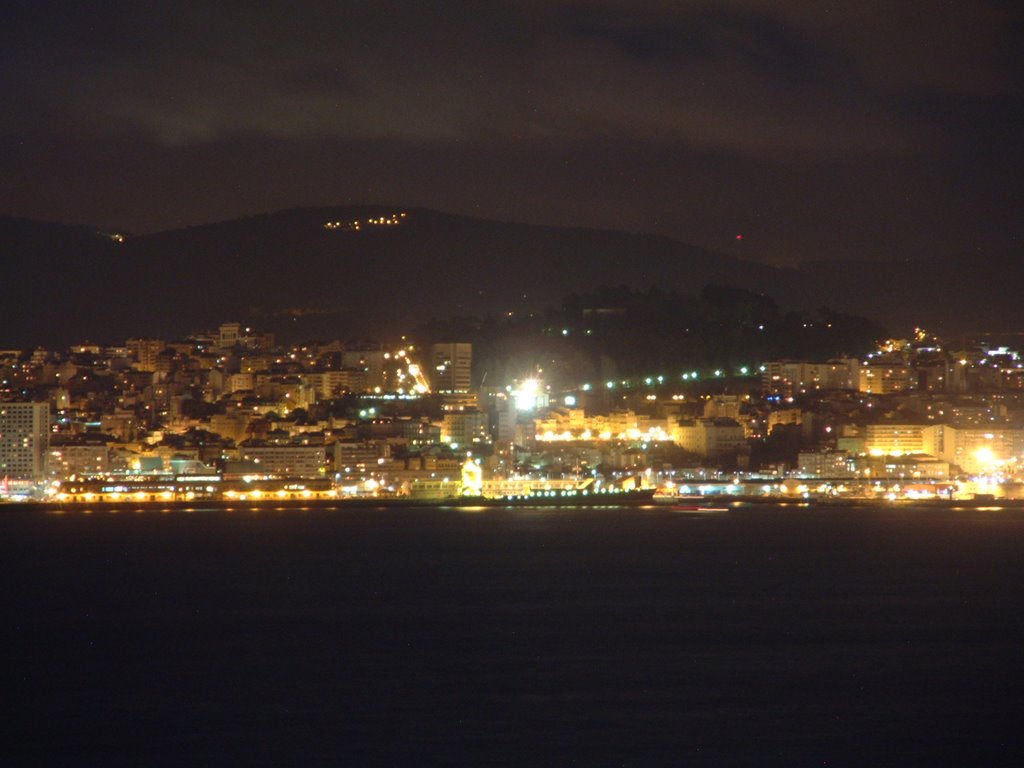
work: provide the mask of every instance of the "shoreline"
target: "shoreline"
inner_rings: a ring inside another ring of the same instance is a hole
[[[80,502],[21,501],[0,503],[0,513],[19,510],[52,512],[137,511],[170,511],[317,510],[430,508],[549,508],[636,507],[671,510],[685,506],[700,508],[716,505],[724,505],[732,509],[779,506],[786,507],[818,507],[826,509],[888,508],[895,509],[983,509],[1024,508],[1024,499],[935,499],[903,500],[856,498],[805,498],[717,496],[681,500],[677,502],[655,501],[648,497],[623,496],[606,497],[550,497],[509,499],[466,497],[456,497],[444,499],[417,499],[392,497],[287,499],[236,500],[220,499],[112,502],[108,501]]]

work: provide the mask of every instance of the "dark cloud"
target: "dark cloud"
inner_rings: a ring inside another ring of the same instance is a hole
[[[6,109],[0,119],[9,184],[0,208],[41,218],[106,220],[146,229],[283,206],[373,200],[444,206],[491,216],[657,230],[709,246],[734,228],[762,228],[762,257],[783,260],[825,253],[850,255],[874,248],[889,258],[916,247],[969,247],[1019,214],[1014,194],[1019,188],[1020,63],[1014,52],[1021,17],[1009,3],[785,3],[762,0],[591,2],[502,2],[309,3],[285,6],[154,4],[19,5],[0,35]]]

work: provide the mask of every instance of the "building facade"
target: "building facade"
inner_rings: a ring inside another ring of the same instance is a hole
[[[433,390],[437,392],[465,392],[471,389],[472,343],[442,343],[433,345],[431,351],[431,368],[429,372]]]
[[[49,442],[49,403],[33,403],[0,403],[0,478],[15,480],[42,481],[46,474],[46,454]]]

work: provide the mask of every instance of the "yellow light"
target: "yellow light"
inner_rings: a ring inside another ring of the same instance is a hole
[[[980,448],[975,451],[975,458],[983,464],[990,465],[995,462],[995,456],[992,450],[988,448]]]

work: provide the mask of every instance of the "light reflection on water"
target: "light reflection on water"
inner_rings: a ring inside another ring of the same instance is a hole
[[[677,512],[665,505],[596,508],[220,506],[65,508],[0,515],[0,560],[11,588],[0,592],[5,623],[0,630],[16,673],[4,677],[8,730],[20,735],[4,744],[11,765],[102,763],[115,742],[138,755],[140,764],[264,764],[264,744],[296,764],[533,765],[541,753],[559,765],[811,765],[826,761],[860,765],[994,765],[1020,745],[1020,681],[1024,663],[1024,622],[1019,620],[1024,569],[1024,509],[1012,507],[745,505],[714,514]]]
[[[919,503],[911,504],[866,503],[860,504],[818,504],[812,501],[751,502],[742,500],[724,501],[690,505],[667,504],[566,506],[562,505],[394,505],[369,506],[359,505],[342,505],[232,504],[227,506],[197,505],[181,506],[171,505],[135,506],[131,504],[45,507],[37,509],[47,517],[63,519],[152,515],[172,517],[179,514],[190,516],[242,515],[256,517],[319,519],[333,517],[368,517],[386,520],[395,518],[428,520],[439,515],[454,515],[469,518],[551,518],[577,522],[593,517],[650,518],[716,517],[729,518],[734,516],[769,519],[774,515],[795,515],[808,519],[864,516],[881,520],[896,520],[905,517],[969,517],[977,514],[988,520],[996,512],[1011,521],[1024,516],[1024,506],[1016,504],[956,505]]]

